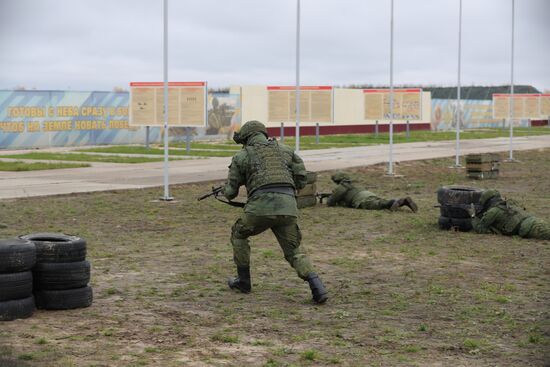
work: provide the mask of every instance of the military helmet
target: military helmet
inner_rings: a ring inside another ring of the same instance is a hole
[[[490,190],[485,190],[482,194],[480,198],[480,203],[484,208],[486,205],[490,200],[494,198],[496,199],[500,199],[501,195],[500,194],[497,190],[493,189],[488,189]]]
[[[248,138],[252,135],[257,132],[261,132],[267,137],[268,135],[267,130],[264,124],[256,120],[252,120],[247,122],[240,128],[239,132],[234,133],[233,139],[236,143],[240,144],[244,144]]]
[[[343,181],[351,181],[351,177],[347,174],[344,172],[337,172],[331,176],[331,180],[335,183],[338,184]]]

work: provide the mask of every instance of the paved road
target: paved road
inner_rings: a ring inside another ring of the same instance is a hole
[[[20,172],[0,172],[0,199],[61,194],[119,189],[132,189],[159,186],[163,186],[163,162],[133,164],[93,163],[91,168],[84,168]],[[309,170],[320,171],[369,165],[386,162],[389,148],[386,144],[373,146],[302,151],[301,155],[304,159]],[[170,183],[188,183],[222,179],[226,178],[230,157],[174,161],[170,162]],[[444,141],[442,142],[427,142],[394,144],[394,162],[454,156],[455,141]],[[504,138],[465,140],[461,143],[462,154],[474,153],[507,151],[509,139]],[[514,150],[550,148],[550,135],[540,136],[522,137],[514,139]]]

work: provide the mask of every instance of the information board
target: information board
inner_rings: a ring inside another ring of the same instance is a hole
[[[410,88],[408,89],[394,89],[393,112],[393,120],[422,120],[422,90],[418,88]],[[364,89],[364,120],[390,120],[390,89]]]
[[[168,82],[168,124],[172,126],[178,126],[199,127],[207,125],[206,100],[207,86],[207,82]],[[164,84],[161,82],[132,82],[130,85],[130,109],[129,122],[131,126],[162,126],[164,123]]]
[[[541,94],[540,97],[540,110],[541,118],[546,119],[550,117],[550,94]]]
[[[330,86],[304,86],[300,88],[300,122],[325,123],[329,123],[333,121],[333,88]],[[296,120],[296,100],[295,87],[287,86],[267,86],[268,96],[268,122],[278,123],[283,122],[292,122]]]
[[[512,117],[516,119],[536,119],[541,117],[541,94],[513,94],[513,110]],[[493,117],[496,119],[505,119],[510,117],[510,94],[493,94]]]

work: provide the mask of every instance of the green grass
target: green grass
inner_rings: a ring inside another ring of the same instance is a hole
[[[385,144],[389,143],[389,133],[381,133],[377,136],[373,134],[323,135],[317,145],[315,136],[301,136],[300,141],[301,150],[310,150],[343,147],[368,146],[368,145]],[[242,148],[240,145],[228,140],[220,142],[192,142],[189,154],[184,150],[169,149],[169,154],[175,156],[186,156],[229,157]],[[399,143],[454,140],[456,136],[454,131],[443,131],[439,132],[429,131],[411,131],[408,140],[405,132],[393,133],[393,143]],[[106,147],[82,149],[81,152],[94,152],[128,154],[164,154],[164,149],[153,147],[148,149],[143,146],[111,146]],[[509,137],[509,130],[505,129],[487,128],[489,129],[467,130],[461,132],[461,139],[465,140],[472,139],[481,139],[503,137]],[[515,136],[529,136],[550,134],[550,128],[544,127],[534,127],[530,128],[515,128]],[[290,136],[284,138],[284,144],[295,147],[295,138]],[[170,147],[185,148],[185,143],[171,143]]]
[[[147,148],[143,146],[111,146],[109,147],[93,148],[78,150],[81,152],[113,153],[116,154],[141,154],[160,155],[164,155],[164,149],[154,148]],[[197,156],[220,157],[229,157],[234,155],[234,151],[213,150],[211,151],[193,151],[192,149],[188,155],[185,150],[181,150],[169,149],[169,156]],[[153,157],[148,159],[154,159]]]
[[[0,155],[0,158],[32,159],[35,160],[47,160],[70,161],[98,162],[109,163],[135,163],[158,162],[164,160],[161,158],[135,157],[130,157],[111,155],[108,156],[104,155],[99,155],[62,153],[34,152],[30,153],[11,155]]]
[[[545,366],[550,342],[546,300],[550,290],[547,273],[550,265],[550,242],[514,237],[443,231],[438,229],[437,187],[450,183],[496,189],[527,207],[529,212],[541,218],[550,218],[550,149],[516,152],[521,163],[503,163],[498,180],[470,181],[463,170],[450,169],[453,158],[403,162],[398,166],[401,178],[385,177],[385,164],[345,170],[353,179],[382,197],[412,196],[421,208],[416,214],[404,209],[396,211],[372,211],[319,205],[301,210],[299,220],[303,247],[329,291],[329,301],[321,306],[312,304],[309,285],[294,274],[271,231],[251,237],[252,294],[230,291],[225,280],[236,273],[229,238],[232,226],[243,211],[212,200],[196,201],[196,196],[208,191],[214,182],[173,185],[171,194],[178,200],[168,203],[155,200],[162,194],[162,187],[0,200],[1,221],[7,224],[0,231],[2,239],[39,231],[73,233],[87,239],[87,257],[93,268],[92,283],[96,297],[92,307],[72,311],[38,312],[31,318],[0,325],[0,357],[15,359],[15,363],[42,366],[141,365],[174,367],[183,365],[286,366],[422,366],[432,364],[486,366]],[[321,192],[332,189],[331,171],[319,172],[317,186]]]
[[[300,141],[301,149],[307,150],[334,147],[344,147],[359,146],[379,144],[387,144],[389,141],[389,133],[380,133],[377,138],[375,134],[324,135],[320,137],[320,144],[315,144],[315,136],[301,136]],[[395,143],[454,140],[457,134],[453,131],[421,131],[411,131],[409,140],[405,132],[393,133],[393,143]],[[509,137],[509,130],[496,129],[491,129],[469,130],[462,131],[460,135],[462,139],[466,140],[471,139],[481,139],[503,137]],[[514,129],[514,135],[518,137],[523,136],[546,135],[550,134],[550,128],[544,127],[535,127],[531,128],[518,128]],[[295,143],[295,137],[285,137],[284,143],[293,147]]]
[[[39,162],[31,163],[21,162],[23,161],[10,162],[0,161],[0,171],[27,171],[42,170],[57,169],[70,168],[89,167],[89,164],[82,164],[60,163],[45,163]]]

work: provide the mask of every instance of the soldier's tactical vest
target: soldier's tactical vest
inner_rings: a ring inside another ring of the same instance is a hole
[[[290,168],[291,160],[290,156],[286,157],[281,151],[276,141],[269,140],[264,143],[262,142],[246,146],[245,148],[248,154],[249,165],[247,172],[247,178],[246,187],[249,198],[253,192],[261,187],[270,186],[285,186],[295,188],[292,172]]]
[[[343,185],[347,190],[347,191],[345,195],[344,200],[347,206],[352,206],[353,200],[354,198],[361,190],[349,182],[344,181],[340,184]]]
[[[495,225],[496,229],[500,231],[504,234],[511,235],[517,234],[519,230],[521,224],[529,215],[519,208],[512,205],[507,205],[506,203],[502,203],[496,206],[501,212],[500,219]]]

